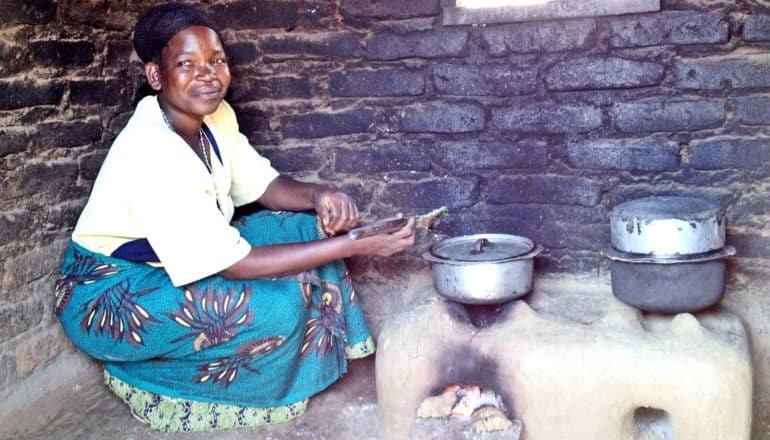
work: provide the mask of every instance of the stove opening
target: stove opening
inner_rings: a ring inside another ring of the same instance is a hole
[[[484,328],[490,326],[499,318],[502,309],[505,303],[500,304],[462,304],[472,324],[477,328]]]
[[[475,385],[449,385],[437,395],[427,397],[420,405],[417,411],[417,419],[441,419],[438,423],[427,422],[422,425],[435,433],[437,429],[449,429],[455,431],[470,431],[470,427],[477,432],[492,432],[508,430],[516,431],[514,423],[507,415],[501,396],[493,390]],[[519,433],[521,423],[517,421]]]
[[[436,366],[433,390],[419,405],[410,438],[417,439],[434,439],[475,438],[482,432],[498,432],[507,439],[518,439],[523,429],[521,421],[515,418],[513,397],[499,380],[497,363],[473,347],[465,346],[446,349],[441,360]]]
[[[644,407],[640,407],[635,410],[633,418],[636,431],[635,430],[634,440],[675,440],[675,433],[667,412],[656,408]]]

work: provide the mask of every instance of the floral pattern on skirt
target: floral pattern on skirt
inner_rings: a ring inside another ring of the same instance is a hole
[[[347,358],[363,357],[374,352],[374,345],[343,261],[337,261],[294,276],[251,280],[227,280],[216,275],[182,287],[174,287],[163,269],[93,253],[71,241],[62,266],[63,277],[56,285],[56,313],[66,333],[81,350],[104,362],[106,384],[129,405],[138,418],[163,431],[194,431],[258,425],[289,420],[303,413],[308,398],[329,386],[346,372]],[[234,221],[241,234],[252,246],[309,241],[324,238],[316,217],[302,213],[262,211]]]

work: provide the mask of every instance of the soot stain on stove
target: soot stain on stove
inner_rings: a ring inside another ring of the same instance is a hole
[[[459,346],[446,349],[439,360],[436,382],[432,388],[431,395],[438,395],[449,385],[475,385],[492,390],[502,397],[506,415],[513,420],[515,415],[513,395],[507,390],[499,378],[497,360],[487,357],[475,348],[468,346]]]

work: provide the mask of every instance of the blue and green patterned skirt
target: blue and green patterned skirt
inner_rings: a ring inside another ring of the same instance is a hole
[[[304,413],[308,398],[324,389],[345,374],[347,358],[360,358],[374,352],[374,345],[342,260],[294,276],[240,281],[227,280],[215,275],[183,287],[174,287],[164,269],[97,254],[71,242],[62,265],[63,278],[56,285],[56,313],[66,333],[81,350],[104,362],[106,384],[128,404],[137,418],[162,431],[195,431],[259,425],[285,421]],[[316,217],[309,214],[262,211],[240,219],[233,223],[252,246],[309,241],[324,237]]]

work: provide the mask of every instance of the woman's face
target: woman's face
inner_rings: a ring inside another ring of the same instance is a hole
[[[169,112],[180,113],[195,117],[202,117],[214,112],[227,92],[231,78],[223,45],[215,31],[205,26],[189,26],[173,36],[162,51],[156,81],[150,78],[150,85],[159,92],[159,98]]]

